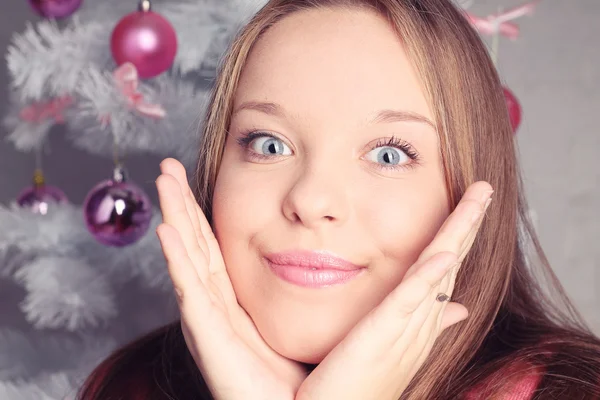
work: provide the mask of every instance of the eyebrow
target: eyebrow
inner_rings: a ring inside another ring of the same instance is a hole
[[[380,110],[371,121],[371,123],[413,122],[423,123],[428,125],[435,129],[435,124],[428,118],[420,114],[411,111],[395,110]],[[254,110],[272,116],[283,118],[285,114],[282,107],[278,104],[270,102],[248,101],[243,103],[233,111],[232,116],[243,110]]]
[[[435,124],[428,118],[420,114],[413,112],[409,111],[397,110],[381,110],[371,122],[374,123],[380,123],[403,122],[415,122],[424,123],[430,126],[435,129]]]

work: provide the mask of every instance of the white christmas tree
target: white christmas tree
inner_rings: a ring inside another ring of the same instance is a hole
[[[191,168],[198,151],[198,132],[210,86],[198,82],[209,82],[215,74],[221,56],[236,31],[267,0],[151,0],[152,11],[165,18],[176,32],[177,50],[172,66],[166,71],[149,79],[139,79],[135,65],[117,64],[111,51],[111,36],[116,24],[127,15],[150,4],[149,0],[85,0],[73,13],[59,21],[49,18],[27,26],[24,32],[14,34],[6,55],[11,81],[11,108],[3,120],[9,140],[17,150],[39,155],[53,126],[62,123],[66,137],[74,147],[93,154],[112,158],[120,154],[149,153],[161,156],[174,156]],[[114,349],[128,340],[176,317],[170,283],[160,246],[153,231],[161,219],[159,211],[152,207],[147,233],[126,246],[114,247],[100,243],[88,230],[81,205],[57,203],[36,212],[15,202],[6,206],[0,205],[0,278],[23,289],[20,303],[2,306],[22,316],[21,320],[3,318],[0,324],[0,400],[59,400],[72,398],[86,375]],[[65,0],[46,0],[47,14],[52,17],[52,7]],[[473,0],[457,0],[458,5],[467,8]]]
[[[3,121],[9,140],[17,150],[39,154],[53,125],[61,124],[68,140],[77,148],[90,153],[112,158],[117,148],[119,154],[145,153],[175,156],[191,168],[198,150],[198,130],[210,86],[202,83],[214,76],[221,54],[242,23],[267,1],[260,0],[156,0],[139,2],[135,0],[86,0],[71,14],[55,21],[56,9],[41,10],[47,18],[27,25],[24,32],[14,34],[6,55],[11,81],[11,108]],[[171,287],[159,244],[153,231],[162,217],[154,207],[146,234],[127,246],[116,247],[101,244],[87,229],[81,205],[57,203],[36,212],[15,202],[6,206],[0,205],[0,278],[22,288],[22,297],[19,303],[3,305],[3,309],[14,310],[23,319],[3,318],[0,324],[0,400],[32,400],[72,398],[83,379],[97,363],[125,341],[177,317],[170,292]],[[118,22],[128,14],[146,10],[149,4],[152,12],[164,17],[176,32],[177,48],[175,59],[167,71],[149,79],[138,78],[136,65],[117,65],[111,51],[111,35]],[[124,284],[130,289],[123,294]]]

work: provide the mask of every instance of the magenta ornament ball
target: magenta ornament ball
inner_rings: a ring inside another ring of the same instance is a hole
[[[514,134],[520,125],[522,117],[522,108],[518,100],[514,94],[508,88],[504,87],[503,90],[506,103],[510,119],[511,126]]]
[[[37,12],[40,15],[46,18],[63,18],[72,15],[80,6],[83,0],[29,0],[29,3],[33,10]]]
[[[44,215],[48,213],[53,205],[68,203],[68,198],[62,190],[56,187],[43,184],[45,185],[33,185],[22,190],[16,200],[17,203],[21,208],[30,210],[31,212]]]
[[[127,15],[120,20],[112,32],[111,41],[111,52],[116,63],[120,65],[126,62],[131,62],[137,68],[140,78],[145,79],[154,77],[168,70],[173,64],[177,51],[177,38],[175,30],[169,22],[159,14],[151,11],[137,11]]]
[[[84,202],[83,209],[86,226],[97,241],[107,246],[122,247],[135,243],[147,233],[152,217],[152,208],[150,200],[143,190],[131,182],[118,182],[114,180],[106,180],[97,184],[88,194]]]

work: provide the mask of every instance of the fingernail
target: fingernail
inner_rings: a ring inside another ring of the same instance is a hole
[[[490,190],[485,192],[481,199],[481,204],[483,204],[485,205],[487,201],[488,200],[492,197],[491,196],[494,192],[494,190]]]
[[[485,212],[491,203],[492,202],[492,198],[489,198],[486,202],[484,206],[483,212]]]

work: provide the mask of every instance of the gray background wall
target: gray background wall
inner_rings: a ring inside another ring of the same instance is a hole
[[[600,0],[544,0],[533,17],[520,19],[521,37],[515,42],[501,40],[499,69],[507,85],[516,93],[524,109],[524,119],[517,136],[528,198],[536,216],[539,235],[552,265],[570,295],[595,331],[600,334],[600,169],[600,130],[598,123],[600,106]],[[92,184],[107,177],[111,170],[111,160],[90,155],[77,150],[64,141],[59,130],[51,135],[50,152],[45,158],[45,172],[49,182],[64,189],[73,202],[80,204]],[[7,204],[30,182],[33,165],[33,156],[15,151],[10,143],[2,140],[0,144],[0,203]],[[4,54],[12,32],[23,30],[26,21],[34,21],[38,18],[29,10],[26,0],[0,0],[0,51]],[[129,157],[128,168],[156,202],[154,180],[158,173],[158,157]],[[15,288],[0,280],[0,319],[18,317],[14,310],[6,310],[6,304],[14,305],[13,297],[22,294]],[[491,14],[500,5],[508,7],[521,3],[515,0],[476,0],[470,10],[479,15]],[[7,110],[7,92],[8,78],[5,65],[0,62],[0,115]],[[0,137],[6,134],[0,126]]]

